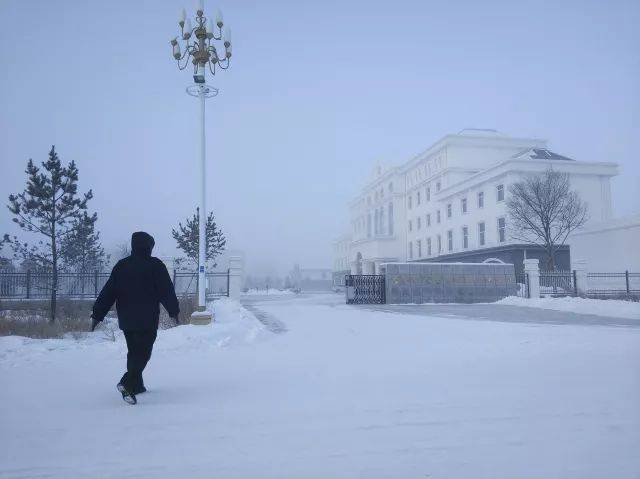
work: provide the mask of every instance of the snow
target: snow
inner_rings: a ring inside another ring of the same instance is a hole
[[[271,289],[268,290],[264,289],[255,290],[257,289],[251,289],[247,291],[242,293],[242,296],[285,296],[297,294],[290,290],[285,290]]]
[[[397,314],[344,305],[340,295],[298,295],[279,298],[251,298],[253,307],[287,324],[287,332],[275,335],[264,330],[255,317],[236,302],[224,300],[215,303],[216,322],[209,326],[183,326],[159,332],[157,346],[144,378],[149,392],[139,396],[138,406],[125,405],[114,388],[124,366],[126,351],[120,333],[112,341],[101,332],[75,340],[27,340],[23,338],[0,338],[0,404],[0,477],[199,478],[467,478],[637,478],[640,470],[640,385],[637,374],[640,357],[640,328],[509,323]]]
[[[528,299],[519,297],[508,297],[496,302],[500,304],[518,306],[539,308],[559,311],[563,311],[612,317],[635,319],[640,320],[640,302],[636,302],[619,300],[608,300],[573,297],[559,297],[555,298],[551,297],[535,298]]]

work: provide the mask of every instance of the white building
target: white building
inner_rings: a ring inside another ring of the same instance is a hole
[[[617,218],[599,222],[595,222],[576,232],[570,237],[571,253],[572,259],[585,260],[590,271],[605,273],[620,273],[628,270],[635,273],[640,272],[640,256],[636,249],[640,243],[640,214]]]
[[[296,264],[291,272],[289,276],[293,287],[298,288],[303,291],[330,291],[333,285],[332,269],[316,268],[300,268],[300,266]]]
[[[509,137],[490,130],[464,130],[457,134],[445,136],[423,152],[400,166],[386,169],[377,167],[373,177],[350,203],[351,237],[347,255],[351,272],[357,274],[375,274],[381,263],[403,261],[455,261],[478,262],[493,258],[515,264],[519,269],[525,257],[544,258],[544,252],[539,248],[513,242],[507,233],[507,213],[505,203],[509,185],[532,173],[542,173],[550,167],[558,171],[569,173],[572,187],[588,205],[589,223],[605,221],[611,218],[610,178],[618,173],[617,164],[608,162],[580,162],[557,154],[547,149],[547,140]],[[560,269],[570,268],[569,246],[559,252],[556,262]],[[345,252],[341,252],[335,259],[343,262]]]

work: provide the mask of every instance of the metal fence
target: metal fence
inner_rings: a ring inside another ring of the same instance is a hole
[[[516,279],[517,289],[516,296],[526,298],[530,298],[530,288],[529,277],[528,273],[516,273]]]
[[[346,299],[347,304],[384,304],[386,301],[386,296],[385,275],[345,275]]]
[[[0,299],[46,299],[51,297],[53,278],[52,273],[30,271],[20,272],[0,270]],[[96,298],[109,277],[110,273],[96,271],[89,273],[74,273],[62,272],[58,273],[57,297],[73,299],[92,299]],[[228,296],[229,290],[229,271],[221,272],[211,272],[206,274],[206,298]],[[173,271],[173,281],[178,297],[185,297],[196,296],[198,289],[198,275],[194,272],[179,272]]]
[[[541,296],[551,296],[555,297],[566,296],[577,296],[578,292],[577,288],[576,271],[540,271],[540,292]]]
[[[214,272],[206,273],[206,299],[212,299],[218,297],[229,296],[229,270],[223,272]],[[198,272],[178,272],[174,271],[173,276],[173,280],[177,295],[181,297],[196,297],[198,290]]]
[[[640,300],[640,273],[634,273],[627,271],[621,273],[588,273],[588,288],[586,292],[587,296],[592,297],[631,299]]]

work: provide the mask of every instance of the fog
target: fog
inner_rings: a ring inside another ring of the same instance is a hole
[[[347,202],[364,183],[376,161],[398,165],[445,135],[467,127],[493,128],[511,136],[548,138],[552,150],[578,160],[618,162],[622,173],[611,182],[615,215],[640,211],[640,125],[640,3],[632,1],[518,2],[373,1],[321,2],[291,1],[250,2],[238,1],[205,2],[205,10],[219,6],[233,31],[234,53],[230,69],[215,76],[220,95],[207,101],[208,204],[227,237],[228,250],[244,252],[249,273],[286,273],[296,262],[305,267],[331,267],[331,243],[347,226]],[[80,170],[80,190],[94,189],[90,209],[99,213],[98,225],[106,250],[128,240],[132,230],[146,230],[156,238],[156,255],[176,254],[171,228],[194,212],[198,196],[198,102],[184,93],[191,80],[190,71],[178,71],[168,41],[178,34],[177,18],[180,8],[194,9],[191,1],[1,1],[0,55],[4,68],[0,83],[0,196],[6,205],[8,195],[24,189],[26,160],[44,161],[53,143],[64,163],[74,159]],[[12,225],[10,212],[3,208],[0,230],[28,238]]]

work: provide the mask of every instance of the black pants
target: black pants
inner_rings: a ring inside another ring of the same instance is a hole
[[[144,331],[123,331],[126,339],[128,351],[127,356],[127,371],[120,380],[128,391],[135,393],[139,392],[144,385],[142,375],[143,371],[151,357],[153,346],[157,336],[157,330],[148,330]]]

